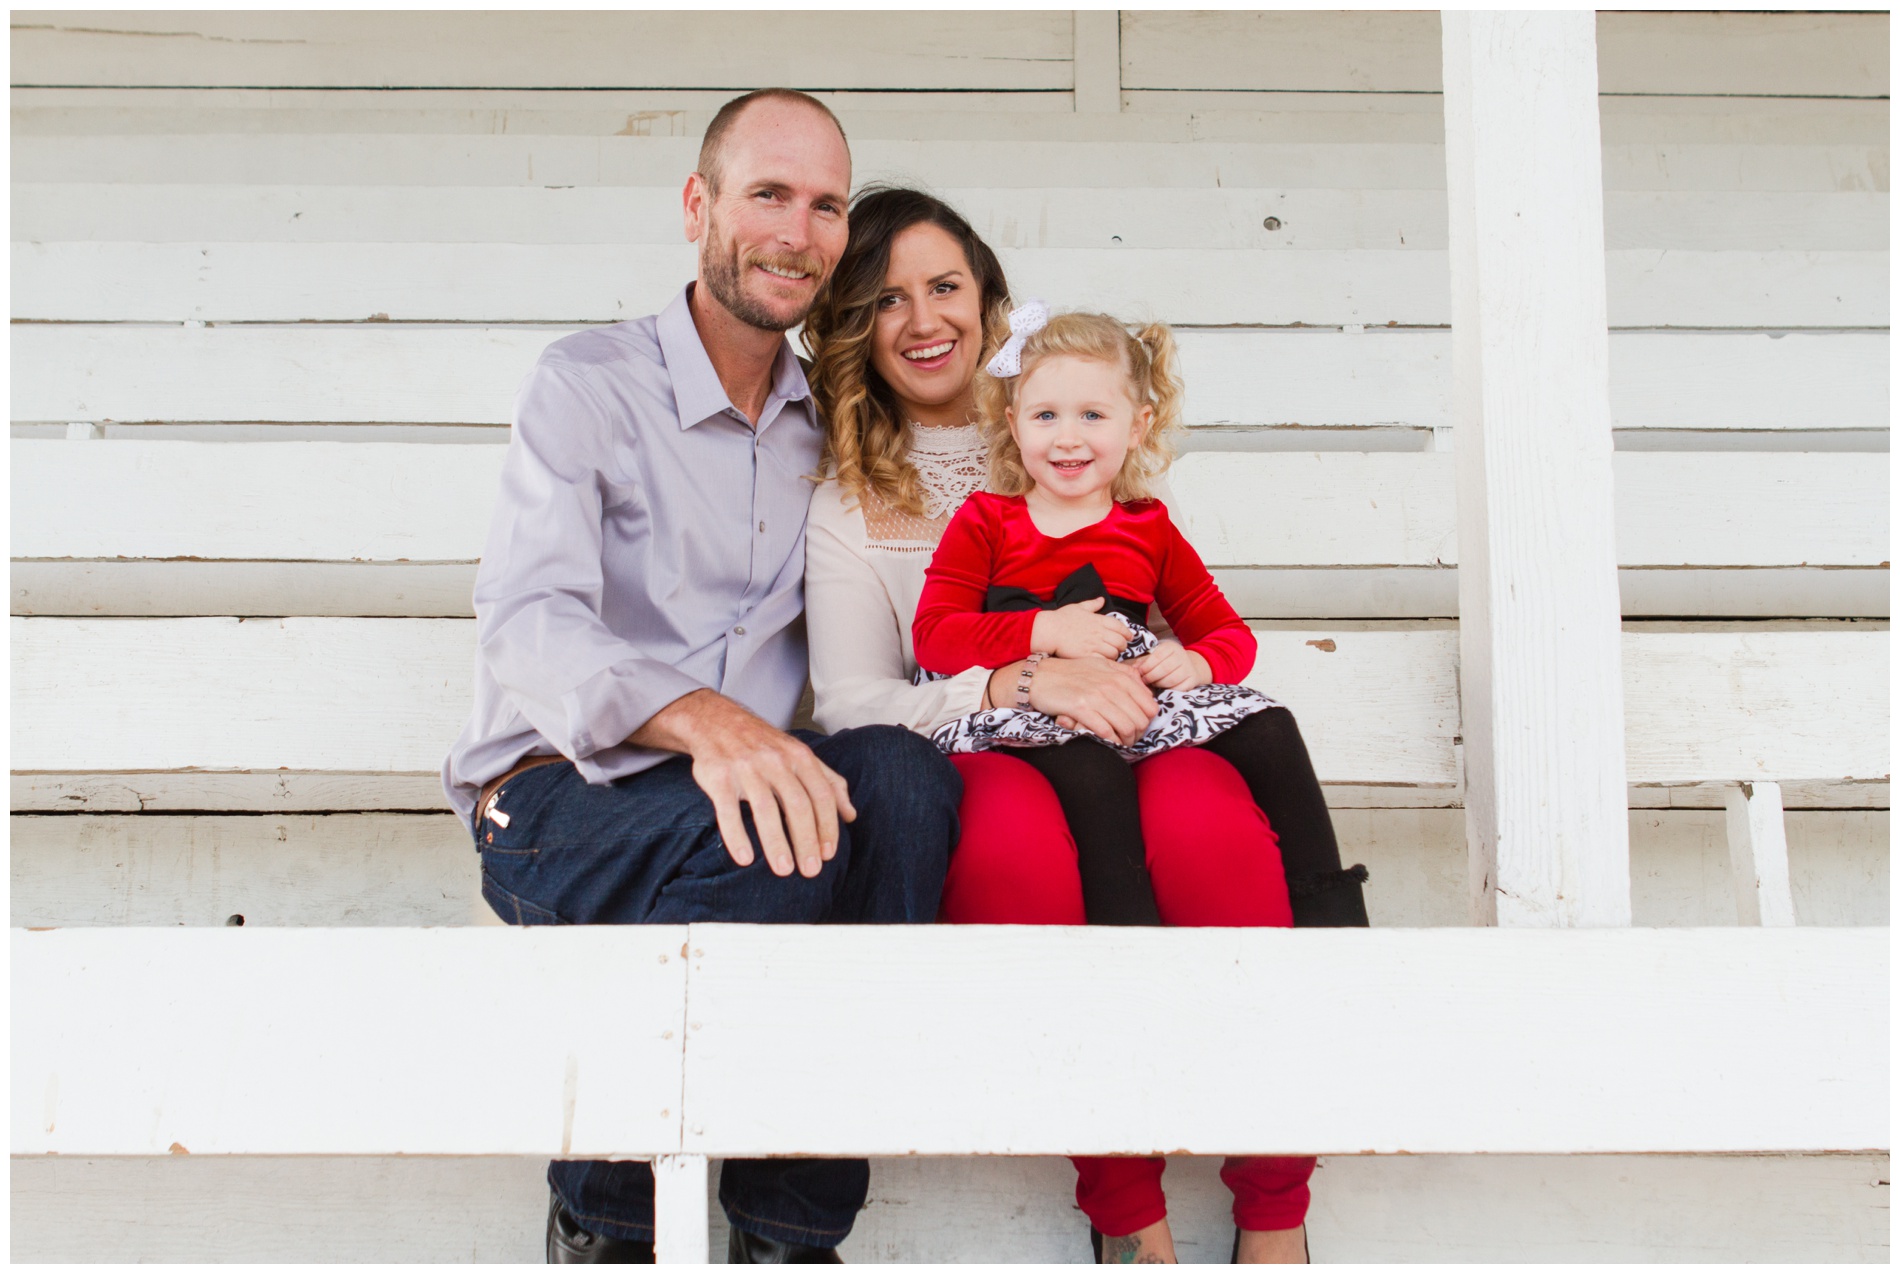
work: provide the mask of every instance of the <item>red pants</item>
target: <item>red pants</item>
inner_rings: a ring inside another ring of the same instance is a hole
[[[1276,838],[1237,771],[1217,756],[1192,747],[1175,749],[1135,764],[1148,868],[1161,918],[1170,926],[1290,926],[1292,919]],[[947,872],[941,915],[949,923],[1028,924],[1084,924],[1085,918],[1075,847],[1052,788],[1033,768],[1003,751],[952,756],[965,784],[960,812],[962,835]],[[1166,1217],[1161,1158],[1078,1157],[1077,1203],[1101,1233],[1120,1237]],[[1220,1174],[1234,1194],[1234,1219],[1243,1230],[1287,1229],[1302,1224],[1309,1200],[1307,1183],[1316,1161],[1310,1157],[1228,1158]]]

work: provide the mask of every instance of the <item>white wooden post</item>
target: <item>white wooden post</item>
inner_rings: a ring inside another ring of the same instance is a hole
[[[708,1264],[710,1259],[708,1192],[708,1159],[703,1154],[658,1155],[653,1162],[655,1182],[655,1263]]]
[[[1743,783],[1726,790],[1727,832],[1739,924],[1788,927],[1795,924],[1788,864],[1783,803],[1779,783]]]
[[[1120,11],[1073,10],[1074,38],[1074,108],[1077,113],[1119,113],[1121,109]]]
[[[1625,925],[1630,922],[1626,774],[1612,491],[1603,211],[1594,13],[1445,12],[1442,17],[1452,299],[1463,733],[1474,918],[1478,923],[1534,926]]]

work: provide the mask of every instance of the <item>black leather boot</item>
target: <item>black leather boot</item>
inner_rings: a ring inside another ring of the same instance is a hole
[[[1287,881],[1295,927],[1366,927],[1369,923],[1362,885],[1370,874],[1362,863],[1341,870],[1303,875],[1288,874]]]
[[[732,1226],[729,1231],[727,1264],[844,1263],[834,1247],[822,1247],[779,1241],[755,1235]]]
[[[654,1243],[621,1239],[587,1232],[575,1220],[552,1190],[546,1238],[546,1263],[655,1263]]]

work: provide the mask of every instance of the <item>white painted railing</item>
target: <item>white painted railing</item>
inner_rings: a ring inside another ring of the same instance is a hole
[[[658,1159],[662,1258],[705,1261],[707,1156],[1124,1153],[1559,1153],[1880,1150],[1889,1146],[1886,930],[1124,931],[1026,927],[829,928],[698,925],[508,930],[98,930],[13,933],[11,1150],[14,1155],[497,1154]],[[1116,1030],[1131,1003],[1143,1005],[1141,1030]]]

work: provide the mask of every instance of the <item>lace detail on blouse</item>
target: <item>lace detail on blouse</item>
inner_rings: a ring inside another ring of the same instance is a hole
[[[933,552],[952,514],[972,492],[983,489],[987,481],[987,450],[975,425],[928,429],[912,424],[908,460],[916,472],[926,505],[922,517],[894,508],[874,493],[867,492],[862,501],[867,540],[872,546],[892,551]]]

